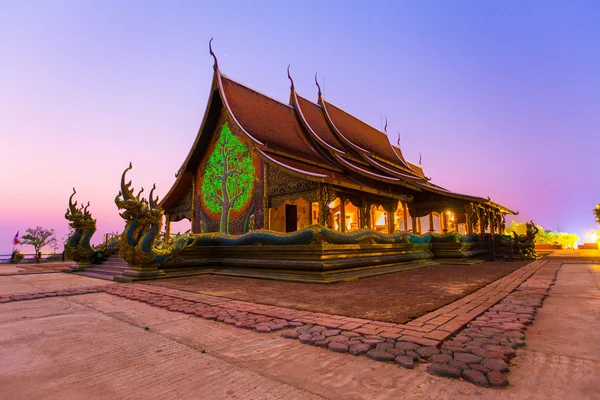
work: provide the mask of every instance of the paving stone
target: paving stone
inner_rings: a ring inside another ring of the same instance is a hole
[[[291,339],[295,339],[299,337],[300,334],[295,330],[289,329],[287,330],[282,331],[281,336],[285,338]]]
[[[349,353],[355,356],[359,356],[360,355],[365,354],[371,349],[371,345],[365,344],[359,343],[361,344],[351,344],[349,347]]]
[[[503,372],[507,372],[509,371],[509,367],[507,363],[501,359],[497,358],[488,358],[484,360],[480,363],[490,370],[495,371]]]
[[[355,332],[351,331],[343,331],[342,330],[341,335],[345,336],[349,338],[357,337],[361,338],[363,337],[359,334]]]
[[[367,353],[367,357],[377,361],[393,361],[395,358],[395,356],[383,350],[379,350],[375,349],[371,350]]]
[[[349,347],[348,344],[334,341],[333,341],[329,343],[328,348],[332,351],[342,353],[348,352]]]
[[[454,358],[455,360],[464,362],[468,364],[475,363],[477,363],[483,360],[483,358],[474,354],[468,353],[461,353],[457,352],[455,353],[454,354]]]
[[[419,354],[412,350],[405,350],[406,355],[412,358],[416,361],[420,358]]]
[[[324,330],[321,334],[326,337],[339,335],[341,332],[341,330],[337,329],[327,329],[329,330]]]
[[[509,338],[509,339],[514,337],[515,338],[523,340],[525,339],[525,334],[520,331],[516,330],[514,331],[507,331],[503,333],[503,336],[505,336]]]
[[[458,343],[464,343],[468,342],[472,340],[473,339],[465,335],[458,335],[451,341]]]
[[[478,349],[476,350],[472,350],[472,353],[483,358],[495,358],[500,359],[507,363],[509,362],[509,358],[504,355],[504,354],[494,351],[485,349]]]
[[[396,357],[394,361],[401,366],[408,369],[413,369],[414,367],[414,362],[413,358],[410,357],[405,355],[401,355],[397,357]],[[398,350],[400,349],[395,349]]]
[[[506,375],[505,375],[498,371],[493,370],[487,373],[487,377],[491,387],[504,387],[508,386],[509,383],[507,378]]]
[[[449,365],[463,371],[469,368],[467,364],[461,361],[458,361],[454,360],[449,363]]]
[[[363,339],[362,342],[369,345],[373,348],[375,348],[377,345],[378,344],[383,342],[379,340],[369,339]]]
[[[309,343],[309,342],[312,338],[312,335],[310,334],[300,334],[298,338],[300,342],[304,344]]]
[[[416,350],[416,351],[421,357],[426,359],[434,355],[439,354],[440,354],[440,350],[436,347],[430,346],[425,346],[427,347],[422,347]]]
[[[461,375],[461,371],[458,369],[447,364],[436,363],[432,363],[427,366],[427,372],[438,376],[454,378],[459,378]]]
[[[526,328],[527,327],[523,324],[519,323],[504,323],[498,326],[498,328],[506,331],[519,330],[525,330]]]
[[[259,325],[254,329],[259,333],[270,333],[271,331],[271,329],[267,326],[263,325]]]
[[[341,335],[335,335],[337,336],[332,336],[328,337],[329,340],[333,342],[338,342],[345,343],[349,342],[349,338],[345,336]]]
[[[395,348],[390,348],[392,349],[387,349],[386,351],[396,356],[402,356],[406,354],[404,350]]]
[[[312,330],[313,325],[308,324],[306,325],[300,326],[297,328],[295,329],[299,332],[306,332],[310,331],[311,328]]]
[[[470,364],[469,365],[470,369],[477,370],[483,372],[484,374],[490,371],[490,369],[479,363],[472,363]]]
[[[294,327],[302,327],[303,325],[303,323],[301,322],[290,321],[288,322],[289,326]]]
[[[326,340],[326,337],[322,335],[318,334],[314,335],[313,335],[309,342],[312,344],[315,342],[319,341],[323,341]]]
[[[413,351],[421,347],[420,345],[410,342],[402,341],[398,341],[395,346],[395,348],[401,349],[404,350],[413,350]]]
[[[472,369],[467,369],[462,372],[462,378],[467,381],[477,386],[484,387],[489,387],[489,383],[484,373],[480,371]]]
[[[452,360],[453,362],[453,357],[451,355],[445,354],[436,354],[431,357],[431,362],[436,363],[450,363]]]
[[[506,346],[488,345],[490,346],[485,346],[486,349],[498,352],[504,355],[509,358],[512,358],[516,356],[516,351],[511,347]]]
[[[309,332],[314,334],[322,332],[327,330],[327,328],[323,326],[316,325],[309,329]]]
[[[321,347],[325,348],[328,347],[328,346],[330,342],[326,340],[322,340],[320,341],[310,342],[313,346],[317,347]]]
[[[392,344],[387,342],[383,342],[376,345],[376,349],[381,350],[387,351],[390,349],[394,348],[394,344]]]

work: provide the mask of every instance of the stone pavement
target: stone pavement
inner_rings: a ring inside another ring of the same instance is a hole
[[[300,344],[278,337],[281,332],[262,335],[180,312],[176,312],[101,292],[77,295],[72,289],[69,297],[56,297],[0,304],[0,398],[308,398],[321,396],[327,398],[451,398],[471,396],[501,398],[597,398],[599,355],[597,333],[600,323],[598,316],[598,268],[588,264],[568,264],[559,272],[557,284],[527,334],[527,347],[518,351],[510,373],[511,386],[498,392],[479,388],[463,381],[440,378],[423,373],[425,368],[417,364],[415,369],[407,370],[388,363],[375,363],[365,357],[354,357]],[[9,277],[0,277],[0,293],[15,294],[28,285],[38,291],[61,291],[60,283],[40,274],[25,282],[5,282]],[[53,275],[66,278],[67,289],[87,287],[89,291],[98,291],[106,282],[67,275]],[[570,322],[564,330],[558,329],[553,314],[567,306],[561,316]],[[573,273],[579,276],[578,287],[572,288]],[[538,323],[548,325],[536,335]],[[113,286],[105,286],[103,290],[112,290]],[[547,350],[548,343],[557,345]],[[11,283],[18,286],[11,292]]]

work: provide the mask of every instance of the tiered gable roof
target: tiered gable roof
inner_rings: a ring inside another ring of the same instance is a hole
[[[189,184],[189,176],[194,173],[200,155],[204,150],[215,127],[215,108],[222,105],[238,128],[253,142],[258,153],[265,161],[279,166],[306,179],[382,194],[381,187],[387,188],[387,195],[405,199],[410,193],[427,192],[478,203],[484,203],[506,213],[513,212],[484,198],[457,194],[433,184],[424,176],[422,168],[405,160],[399,147],[391,144],[385,134],[323,99],[319,88],[318,102],[314,103],[297,94],[292,81],[290,99],[290,104],[284,104],[239,83],[223,75],[218,68],[215,57],[215,70],[209,103],[205,116],[194,145],[179,172],[176,182],[162,202],[165,209],[176,201],[177,194],[182,193],[181,185]]]

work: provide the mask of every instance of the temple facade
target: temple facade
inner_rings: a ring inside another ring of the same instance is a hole
[[[291,76],[290,100],[288,104],[277,101],[241,84],[222,74],[215,57],[214,73],[210,95],[203,120],[190,152],[178,171],[175,182],[160,204],[165,211],[167,236],[171,221],[190,220],[192,233],[219,232],[239,235],[259,228],[280,232],[292,232],[316,223],[337,231],[346,232],[367,228],[383,233],[408,232],[419,234],[430,232],[446,233],[454,230],[460,234],[481,233],[502,233],[505,215],[514,212],[486,198],[454,193],[431,182],[421,167],[407,161],[399,147],[391,144],[386,134],[372,127],[325,100],[315,78],[318,92],[316,103],[296,93]]]

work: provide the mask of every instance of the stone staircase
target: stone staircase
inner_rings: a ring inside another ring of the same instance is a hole
[[[116,277],[120,277],[126,269],[130,268],[129,267],[126,261],[122,259],[116,254],[109,257],[103,262],[100,264],[95,264],[90,267],[78,272],[74,272],[74,274],[112,281]]]

